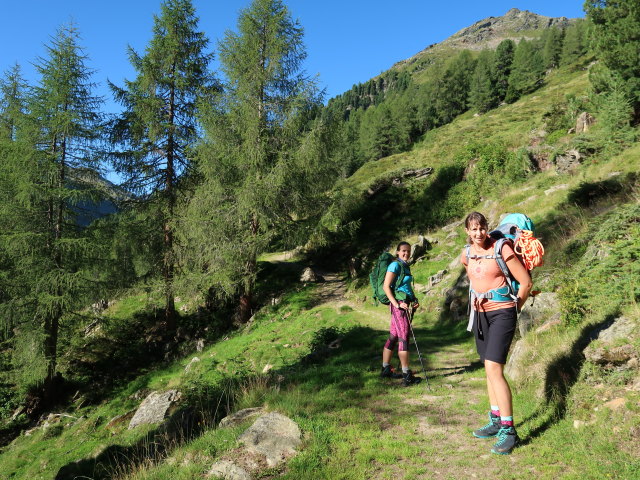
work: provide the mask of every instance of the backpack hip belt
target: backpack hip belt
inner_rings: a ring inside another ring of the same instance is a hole
[[[506,285],[501,287],[484,292],[476,292],[470,285],[469,292],[469,319],[467,327],[467,331],[472,331],[474,320],[474,310],[472,307],[476,300],[480,300],[485,299],[497,302],[517,302],[517,296],[512,293],[510,288]]]

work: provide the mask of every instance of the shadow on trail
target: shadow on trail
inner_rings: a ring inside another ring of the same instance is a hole
[[[529,435],[522,440],[522,445],[528,444],[541,435],[547,430],[565,417],[567,409],[567,402],[571,389],[578,379],[581,370],[585,360],[583,351],[591,342],[597,338],[600,332],[611,326],[614,321],[618,316],[620,312],[613,312],[608,315],[599,323],[585,326],[569,351],[548,365],[545,373],[544,396],[545,403],[539,407],[522,421],[523,425],[531,424],[533,426],[530,430]]]

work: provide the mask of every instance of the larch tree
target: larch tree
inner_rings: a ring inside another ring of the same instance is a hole
[[[284,246],[303,240],[305,220],[322,208],[328,186],[339,173],[328,157],[334,131],[317,118],[321,99],[314,80],[307,77],[302,68],[306,53],[303,43],[303,29],[280,0],[256,0],[240,12],[236,31],[227,31],[219,45],[221,69],[225,76],[224,91],[205,116],[205,139],[198,153],[198,166],[203,179],[189,206],[188,227],[191,237],[184,243],[192,246],[184,250],[191,263],[191,283],[208,292],[209,303],[232,298],[238,302],[236,319],[241,322],[248,320],[254,306],[254,290],[258,272],[258,256],[272,246],[276,238]]]
[[[207,52],[209,42],[204,33],[198,30],[198,20],[191,0],[167,0],[161,6],[160,15],[154,17],[153,36],[142,56],[129,46],[129,59],[137,74],[135,80],[125,82],[125,87],[110,86],[116,98],[124,107],[124,114],[114,122],[111,139],[124,147],[113,154],[115,170],[125,177],[124,186],[145,198],[157,201],[159,223],[156,235],[161,233],[163,240],[160,258],[165,300],[165,320],[169,330],[176,330],[176,316],[174,298],[174,280],[176,264],[174,245],[175,210],[179,192],[181,177],[189,172],[193,147],[198,138],[199,128],[197,117],[198,105],[216,89],[216,82],[209,67],[214,54]]]
[[[87,260],[92,247],[84,231],[76,222],[78,203],[93,197],[91,183],[85,181],[99,165],[96,146],[100,133],[100,106],[103,100],[93,94],[92,70],[86,66],[87,58],[80,46],[78,33],[73,24],[60,28],[47,47],[47,56],[38,60],[36,67],[41,79],[25,99],[27,110],[25,120],[14,132],[13,141],[3,151],[2,174],[5,197],[0,212],[0,220],[6,227],[0,237],[0,247],[11,259],[11,275],[9,299],[2,307],[10,309],[17,332],[16,344],[22,342],[22,348],[15,348],[15,363],[23,366],[33,384],[44,383],[45,400],[51,400],[57,375],[58,339],[61,321],[64,315],[86,304],[94,288]]]

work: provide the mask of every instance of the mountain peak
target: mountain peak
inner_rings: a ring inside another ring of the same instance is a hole
[[[555,27],[564,28],[577,21],[566,17],[549,17],[511,7],[503,16],[497,17],[492,16],[478,21],[472,25],[463,29],[441,42],[429,46],[409,59],[401,62],[396,65],[412,63],[426,54],[438,49],[447,48],[477,50],[496,48],[499,43],[506,39],[512,39],[516,41],[523,37],[527,38],[532,31]]]

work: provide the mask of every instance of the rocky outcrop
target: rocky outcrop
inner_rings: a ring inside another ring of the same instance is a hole
[[[569,173],[573,171],[578,168],[580,164],[583,157],[577,150],[573,149],[567,151],[563,154],[559,155],[555,158],[556,170],[559,173]]]
[[[625,317],[620,317],[613,322],[609,327],[603,330],[598,333],[597,340],[588,345],[583,351],[586,359],[591,362],[607,369],[611,369],[615,368],[620,370],[637,369],[640,362],[640,353],[633,344],[623,342],[630,338],[638,327],[634,321]]]
[[[518,327],[520,335],[523,336],[533,328],[537,327],[548,321],[556,321],[560,319],[560,306],[557,294],[550,292],[540,293],[530,300],[529,299],[518,318]]]
[[[409,264],[413,264],[427,252],[431,247],[429,242],[423,235],[419,235],[416,243],[411,246],[411,251],[409,260]]]
[[[161,423],[172,411],[181,398],[181,393],[176,390],[171,390],[164,392],[153,392],[149,394],[141,404],[133,416],[129,424],[129,429],[133,429],[139,425]]]
[[[578,117],[576,121],[575,133],[579,134],[582,133],[586,133],[595,122],[595,118],[586,112],[582,112]]]
[[[408,169],[389,177],[377,180],[374,184],[370,186],[366,192],[366,198],[372,198],[388,189],[389,187],[394,186],[398,187],[403,185],[404,181],[408,179],[421,180],[426,178],[432,174],[434,170],[432,167],[427,167],[420,169]]]

